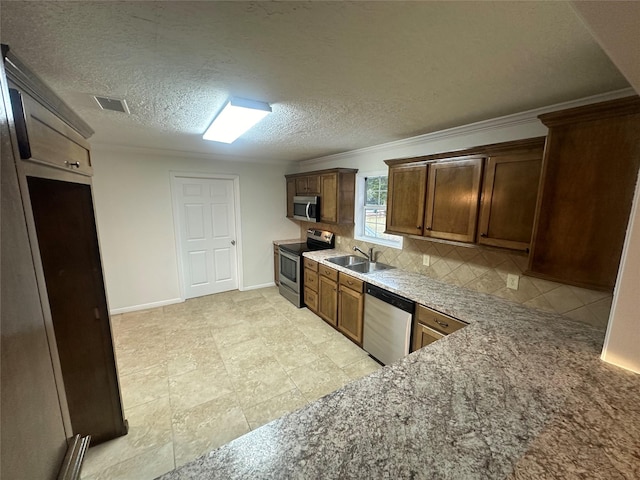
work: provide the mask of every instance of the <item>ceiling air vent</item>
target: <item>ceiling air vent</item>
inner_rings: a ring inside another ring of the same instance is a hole
[[[130,112],[125,100],[121,99],[110,98],[106,97],[94,96],[94,98],[99,105],[103,110],[109,110],[129,114]]]

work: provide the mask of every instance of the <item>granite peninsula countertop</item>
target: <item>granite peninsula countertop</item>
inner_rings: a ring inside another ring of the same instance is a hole
[[[362,275],[326,262],[327,258],[345,253],[333,251],[307,252],[306,256],[470,323],[467,327],[300,409],[253,431],[192,462],[162,476],[163,480],[194,479],[499,479],[640,479],[640,376],[600,361],[604,332],[592,326],[397,269]]]

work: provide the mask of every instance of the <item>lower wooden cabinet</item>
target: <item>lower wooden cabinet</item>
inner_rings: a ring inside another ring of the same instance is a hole
[[[308,309],[317,314],[318,310],[318,263],[305,257],[303,261],[304,265],[304,274],[303,278],[304,292],[304,303]]]
[[[337,326],[337,299],[338,295],[337,290],[337,282],[327,277],[321,275],[319,278],[318,305],[318,309],[317,314],[332,326]]]
[[[364,282],[349,275],[339,272],[338,302],[338,313],[337,326],[339,331],[359,345],[362,345],[363,320],[364,316]]]
[[[414,320],[412,351],[415,351],[440,339],[447,335],[456,331],[468,325],[461,321],[431,309],[422,305],[417,305]]]

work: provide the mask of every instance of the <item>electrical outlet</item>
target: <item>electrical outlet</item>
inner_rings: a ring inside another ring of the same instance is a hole
[[[519,282],[519,275],[509,274],[507,276],[507,288],[514,290],[518,290]]]
[[[426,266],[430,266],[430,256],[426,254],[424,254],[423,257],[423,265]]]

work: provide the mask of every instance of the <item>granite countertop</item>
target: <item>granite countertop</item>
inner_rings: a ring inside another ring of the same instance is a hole
[[[600,361],[604,331],[582,323],[396,269],[362,275],[326,262],[326,258],[344,253],[333,251],[309,252],[303,255],[470,323],[467,327],[302,408],[247,434],[197,460],[163,476],[162,480],[219,478],[298,479],[572,479],[640,479],[640,376]]]
[[[304,243],[306,242],[306,239],[302,239],[298,238],[296,239],[276,240],[272,241],[274,246],[278,246],[282,244]]]

